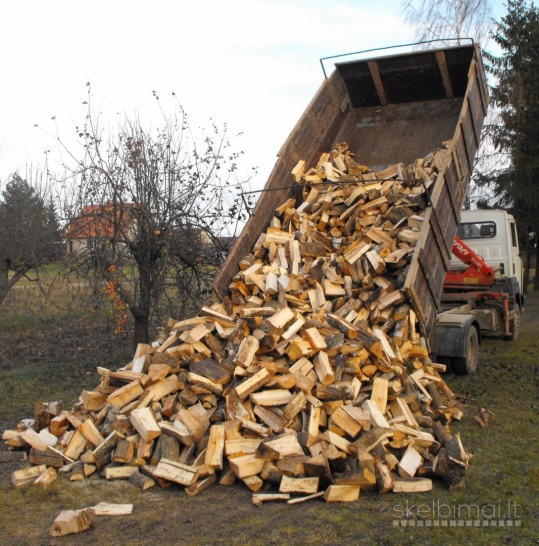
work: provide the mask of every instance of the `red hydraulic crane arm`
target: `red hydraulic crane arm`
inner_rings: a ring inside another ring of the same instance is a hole
[[[459,237],[455,237],[454,243],[452,249],[453,254],[461,260],[468,266],[464,272],[452,271],[447,272],[444,284],[446,289],[461,287],[465,285],[474,285],[491,286],[495,278],[495,272],[484,260],[462,241]]]
[[[452,250],[453,254],[459,258],[465,263],[469,265],[473,265],[476,269],[488,277],[495,277],[495,271],[484,261],[482,257],[477,254],[458,237],[456,235]]]

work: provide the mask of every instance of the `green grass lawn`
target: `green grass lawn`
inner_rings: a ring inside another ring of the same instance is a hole
[[[464,490],[450,492],[443,483],[436,481],[433,492],[411,495],[362,493],[357,503],[327,505],[320,499],[293,506],[274,503],[258,508],[251,505],[251,493],[242,483],[227,487],[215,485],[195,498],[188,497],[176,484],[166,489],[153,488],[143,492],[124,482],[108,483],[103,480],[89,479],[83,482],[68,482],[64,475],[44,492],[30,486],[16,491],[9,482],[10,473],[21,465],[0,464],[0,544],[86,544],[90,545],[203,544],[243,545],[250,544],[301,545],[334,544],[398,546],[421,544],[428,545],[539,545],[539,329],[539,293],[532,293],[522,318],[522,332],[519,341],[486,340],[481,347],[479,370],[474,376],[460,377],[447,374],[446,379],[452,390],[465,398],[463,421],[452,423],[452,433],[460,433],[464,446],[473,455]],[[75,328],[67,342],[75,348],[67,357],[50,358],[46,363],[25,363],[16,359],[11,366],[0,368],[0,428],[15,425],[18,419],[32,416],[33,402],[63,399],[67,408],[85,388],[91,388],[99,382],[94,365],[116,366],[124,364],[131,353],[127,347],[124,352],[110,353],[106,343],[89,334],[83,341],[84,351],[76,352],[81,337]],[[59,510],[87,507],[102,501],[134,503],[132,516],[99,519],[95,528],[78,535],[51,540],[48,531]],[[31,349],[59,331],[50,326],[25,338]],[[488,428],[481,428],[473,417],[481,407],[491,410],[496,416]],[[407,506],[415,516],[406,527],[393,525]],[[492,509],[500,511],[501,518],[496,517],[496,526],[492,526]],[[418,506],[427,517],[417,518]],[[456,510],[456,516],[446,517],[448,510]],[[506,518],[509,504],[512,517]],[[473,521],[478,519],[482,522],[478,528]],[[511,518],[513,525],[505,524]]]

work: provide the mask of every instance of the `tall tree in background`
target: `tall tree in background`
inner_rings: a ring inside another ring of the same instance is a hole
[[[537,229],[536,223],[539,216],[539,11],[533,4],[529,5],[525,0],[509,0],[507,4],[507,14],[499,22],[495,22],[492,37],[503,53],[498,57],[486,53],[487,69],[494,77],[495,84],[491,88],[492,102],[500,113],[501,123],[491,128],[491,139],[496,150],[506,154],[510,160],[506,166],[493,175],[478,177],[477,182],[491,191],[494,202],[489,204],[511,210],[525,231],[531,223]],[[536,267],[535,288],[539,288],[539,277]]]
[[[443,46],[451,46],[460,45],[464,38],[471,38],[484,47],[490,35],[492,0],[403,0],[401,6],[404,12],[406,21],[412,28],[415,40],[420,41],[435,40],[434,42],[415,45],[416,49],[425,49]],[[499,114],[494,108],[490,108],[482,130],[480,146],[477,155],[471,182],[466,198],[466,208],[471,208],[483,203],[492,195],[485,186],[476,182],[477,178],[487,178],[493,173],[500,171],[507,162],[507,156],[494,147],[492,141],[492,134],[494,126],[501,122]]]
[[[488,37],[491,15],[491,0],[404,0],[401,5],[405,15],[406,21],[413,29],[415,41],[438,40],[442,44],[448,46],[460,44],[462,38],[472,37],[478,43],[484,44]],[[423,48],[433,47],[433,44],[422,44]],[[457,38],[457,42],[446,40],[450,38]]]
[[[61,239],[60,230],[54,207],[51,203],[50,196],[38,179],[34,186],[15,172],[10,178],[1,194],[0,201],[0,306],[10,289],[31,270],[36,270],[53,259],[57,255]]]
[[[68,250],[66,258],[71,277],[80,275],[82,284],[93,289],[92,312],[110,306],[110,313],[117,321],[117,332],[126,331],[129,313],[134,321],[135,343],[148,343],[151,316],[161,319],[171,316],[178,319],[195,312],[211,292],[211,284],[225,257],[242,219],[241,200],[238,195],[237,160],[241,153],[232,151],[225,127],[212,122],[199,139],[194,138],[183,110],[177,103],[172,117],[164,117],[162,125],[153,129],[146,127],[137,115],[127,116],[110,129],[102,126],[99,116],[92,110],[89,91],[84,125],[76,128],[79,145],[78,149],[67,146],[58,138],[63,156],[66,175],[61,181],[65,189],[64,213],[69,225],[67,230]]]

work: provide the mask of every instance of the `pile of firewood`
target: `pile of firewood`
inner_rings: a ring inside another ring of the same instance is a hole
[[[13,484],[48,483],[56,478],[55,467],[70,473],[70,480],[81,480],[97,471],[107,479],[127,478],[144,489],[157,483],[164,487],[173,482],[183,485],[188,495],[194,495],[216,482],[227,486],[240,479],[254,492],[253,502],[282,499],[292,503],[322,495],[327,502],[356,500],[362,487],[382,492],[417,492],[431,490],[433,476],[441,477],[452,487],[463,487],[468,458],[458,437],[450,434],[448,423],[463,416],[453,394],[439,374],[446,366],[431,362],[413,308],[402,288],[421,227],[429,191],[447,151],[444,147],[409,166],[399,163],[377,173],[357,163],[345,144],[322,156],[317,166],[305,172],[305,162],[299,162],[292,174],[304,196],[300,205],[292,198],[280,206],[265,233],[261,234],[251,253],[242,260],[225,302],[205,305],[197,317],[177,322],[169,320],[156,343],[139,346],[131,363],[119,371],[97,368],[102,380],[94,391],[84,391],[74,408],[65,412],[59,403],[37,404],[34,419],[22,421],[17,430],[3,432],[9,446],[17,450],[31,447],[29,457],[34,466],[14,473]],[[292,493],[306,496],[290,499]]]

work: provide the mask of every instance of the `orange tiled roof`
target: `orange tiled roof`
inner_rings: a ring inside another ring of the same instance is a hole
[[[121,208],[114,209],[112,205],[86,205],[77,218],[72,221],[66,233],[66,238],[71,239],[104,239],[113,237],[115,230],[115,223],[120,225],[116,225],[116,230],[123,231],[133,219],[128,209],[134,206],[133,204],[126,204]]]

